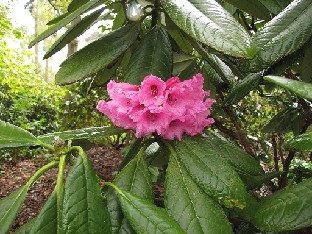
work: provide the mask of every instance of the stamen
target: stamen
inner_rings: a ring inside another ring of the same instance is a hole
[[[155,113],[150,113],[149,111],[148,116],[151,122],[155,122],[157,118],[157,114]]]
[[[152,96],[157,96],[158,92],[158,89],[156,85],[152,85],[151,88],[151,92]]]

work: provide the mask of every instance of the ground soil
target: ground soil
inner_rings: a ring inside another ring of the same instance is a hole
[[[39,156],[35,158],[20,158],[14,161],[0,161],[0,199],[8,195],[25,184],[28,180],[36,171],[49,162],[44,156]],[[12,227],[12,232],[16,229],[38,214],[55,187],[58,169],[57,168],[53,168],[44,174],[40,178],[30,189],[26,199]],[[122,159],[120,151],[110,146],[96,146],[87,151],[87,154],[93,165],[93,166],[99,177],[106,181],[112,181],[117,171]],[[70,169],[70,165],[65,168],[66,174]]]

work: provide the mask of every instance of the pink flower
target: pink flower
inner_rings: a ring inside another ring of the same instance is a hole
[[[146,106],[154,105],[157,106],[162,105],[165,99],[164,92],[166,87],[166,83],[156,76],[150,75],[151,76],[146,76],[141,84],[141,87],[139,91],[139,99],[140,103],[145,105]]]
[[[209,91],[203,91],[204,80],[201,74],[197,74],[190,79],[181,82],[178,77],[172,77],[165,82],[154,75],[146,76],[140,86],[133,85],[125,83],[117,83],[114,81],[110,81],[107,86],[109,96],[111,100],[107,102],[100,100],[96,108],[110,118],[115,125],[128,129],[132,129],[136,131],[136,137],[143,137],[150,134],[155,133],[161,136],[165,139],[172,140],[176,139],[181,140],[184,133],[193,136],[203,131],[203,129],[215,121],[211,118],[207,118],[210,114],[210,109],[215,100],[207,97],[209,96]]]

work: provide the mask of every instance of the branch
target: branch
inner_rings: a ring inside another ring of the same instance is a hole
[[[160,4],[159,5],[159,0],[155,0],[154,5],[154,9],[152,11],[152,17],[151,28],[155,27],[157,25],[159,13],[158,15],[159,6]]]

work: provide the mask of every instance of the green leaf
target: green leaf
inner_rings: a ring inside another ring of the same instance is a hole
[[[165,147],[160,143],[155,142],[148,146],[144,153],[144,157],[148,165],[148,166],[161,167],[162,167],[168,164],[169,156],[170,152],[168,151],[167,147]]]
[[[218,205],[204,193],[201,190],[191,179],[184,168],[178,161],[174,152],[172,152],[167,170],[166,169],[165,192],[165,207],[169,215],[174,218],[185,232],[190,233],[209,233],[214,234],[225,233],[232,233],[232,228],[226,216],[220,206]]]
[[[234,86],[230,93],[227,95],[224,101],[224,105],[229,105],[236,104],[242,99],[246,96],[254,89],[258,86],[262,78],[262,77],[260,74],[256,73],[251,73],[237,84],[238,85]]]
[[[139,234],[154,233],[183,234],[185,233],[175,221],[162,209],[156,206],[152,203],[134,194],[124,190],[122,190],[113,185],[118,195],[119,200],[124,214],[129,221],[133,229]]]
[[[65,13],[56,17],[48,22],[47,25],[49,26],[55,24],[70,14],[68,11],[67,13]]]
[[[172,53],[171,45],[168,36],[166,32],[163,28],[159,28],[155,27],[150,32],[145,35],[135,51],[134,52],[129,63],[127,73],[126,71],[125,81],[134,84],[139,84],[143,81],[144,77],[152,74],[156,76],[160,77],[165,80],[171,77],[173,60]]]
[[[68,6],[67,10],[69,11],[67,12],[72,12],[76,10],[86,3],[87,2],[90,0],[72,0]]]
[[[30,234],[56,234],[57,232],[57,196],[55,191],[53,191],[49,198],[40,212],[33,225]]]
[[[179,77],[181,81],[183,81],[187,79],[189,79],[194,75],[199,72],[199,66],[197,65],[197,61],[195,58],[186,68],[179,73]]]
[[[151,202],[153,201],[153,195],[151,181],[149,171],[147,166],[145,162],[142,157],[142,151],[126,165],[118,175],[114,181],[115,184],[122,189],[133,193]],[[128,225],[128,221],[124,219],[122,214],[121,209],[116,196],[112,189],[107,193],[108,205],[108,209],[111,215],[111,220],[113,233],[120,233],[121,230],[132,230],[132,228],[129,229]]]
[[[15,230],[14,234],[30,234],[31,229],[33,228],[33,224],[35,223],[36,219],[37,218],[34,218],[28,221],[16,230]]]
[[[136,138],[135,140],[134,138],[134,142],[131,145],[129,150],[126,155],[120,166],[120,169],[124,168],[138,153],[140,150],[142,146],[141,144],[143,139],[144,138]]]
[[[174,40],[182,51],[187,54],[191,54],[193,52],[193,48],[190,42],[185,37],[181,31],[172,21],[169,17],[170,16],[166,16],[165,19],[166,25],[166,29],[168,33]]]
[[[311,64],[312,58],[312,44],[311,44],[305,49],[304,53],[304,57],[303,60],[301,64],[301,71],[300,76],[301,80],[305,82],[312,83],[312,68]]]
[[[33,46],[40,41],[48,37],[69,23],[73,20],[78,16],[87,11],[100,1],[101,0],[91,0],[93,1],[89,1],[67,16],[56,23],[52,25],[46,30],[37,36],[34,40],[30,42],[29,47],[31,47]]]
[[[298,81],[285,78],[277,76],[265,76],[264,79],[271,82],[276,84],[295,93],[296,94],[301,97],[310,100],[312,100],[312,84]]]
[[[260,19],[266,20],[270,20],[271,18],[269,10],[258,0],[247,0],[249,1],[241,0],[226,0],[226,1],[240,9]]]
[[[271,12],[276,15],[282,11],[292,0],[259,0],[266,8],[270,10],[270,12]]]
[[[101,190],[98,179],[85,153],[80,153],[67,177],[65,187],[63,210],[63,233],[111,233],[111,226],[109,214],[105,201],[101,194]]]
[[[108,126],[110,127],[96,127],[81,129],[71,130],[46,134],[38,137],[38,139],[46,143],[50,144],[54,143],[53,142],[56,138],[60,138],[65,141],[65,140],[82,139],[98,138],[103,137],[108,137],[112,135],[116,135],[124,132],[125,130],[124,129],[113,126]]]
[[[287,133],[293,131],[297,136],[301,130],[304,124],[304,115],[301,111],[296,109],[291,108],[289,109],[285,109],[281,111],[271,119],[267,125],[262,129],[262,132],[267,133],[275,132],[282,133]]]
[[[46,59],[50,57],[54,54],[59,51],[65,46],[88,29],[101,14],[103,12],[104,8],[102,8],[85,17],[80,21],[76,24],[72,26],[54,43],[49,49],[44,56],[43,59]]]
[[[206,146],[210,148],[213,148],[218,154],[219,155],[233,166],[237,172],[256,176],[263,175],[263,170],[259,162],[252,157],[252,156],[248,154],[242,149],[236,146],[229,142],[211,134],[206,138],[202,141],[204,141]]]
[[[301,151],[312,151],[312,132],[308,133],[307,133],[300,135],[285,142],[285,148],[289,149],[293,149]]]
[[[72,83],[92,75],[104,68],[112,62],[119,56],[126,51],[129,46],[135,41],[138,35],[138,25],[134,24],[130,24],[110,33],[106,35],[94,42],[86,46],[71,56],[61,64],[61,68],[56,75],[56,82],[60,84]]]
[[[261,187],[263,184],[280,175],[282,173],[278,172],[270,172],[260,175],[254,175],[246,174],[242,172],[238,172],[240,176],[240,177],[246,186],[248,191],[249,190],[250,190]]]
[[[206,61],[215,71],[221,78],[226,84],[229,84],[234,80],[235,76],[232,71],[227,64],[224,63],[220,58],[215,55],[210,53],[203,48],[197,41],[193,40],[191,40],[191,42],[195,49]]]
[[[195,58],[192,56],[187,54],[181,53],[183,52],[179,53],[174,52],[173,55],[173,68],[172,75],[175,76],[179,76],[180,73],[185,69],[193,62]]]
[[[41,143],[37,138],[27,131],[21,128],[5,122],[0,120],[0,148],[11,148],[27,146],[31,146],[40,145]]]
[[[26,197],[29,186],[26,186],[26,185],[15,191],[6,197],[0,200],[0,233],[6,233],[8,232],[18,213]]]
[[[205,81],[207,79],[209,79],[214,86],[219,90],[224,90],[228,88],[228,84],[225,83],[216,71],[209,63],[205,62],[204,63],[202,69],[203,76],[205,77]]]
[[[248,33],[244,29],[232,16],[232,15],[223,8],[214,0],[169,0],[161,0],[161,4],[174,23],[193,38],[219,51],[232,56],[243,58],[250,58],[251,56],[248,51],[250,40]]]
[[[124,14],[124,9],[121,7],[117,14],[116,15],[116,16],[113,22],[112,29],[113,30],[115,30],[121,27],[124,23],[126,19],[125,15]]]
[[[281,191],[279,191],[268,197],[259,204],[258,209],[253,210],[254,214],[252,219],[252,223],[259,229],[265,231],[278,231],[295,230],[311,226],[312,222],[312,189],[311,191],[312,183],[312,179],[307,179],[299,184],[288,187]]]
[[[226,160],[221,156],[218,148],[212,147],[206,144],[207,141],[199,137],[192,137],[184,136],[182,141],[175,143],[178,159],[185,167],[188,172],[198,185],[209,195],[219,202],[227,207],[234,207],[245,208],[245,198],[246,194],[245,187],[239,176]]]
[[[29,180],[24,186],[7,196],[0,200],[0,233],[7,233],[15,219],[20,209],[30,187],[42,174],[53,167],[57,166],[59,162],[55,161],[52,161],[38,170]]]
[[[304,1],[293,1],[292,3],[257,32],[252,42],[252,46],[261,65],[264,68],[271,65],[286,56],[294,52],[304,45],[312,35],[311,26],[312,28],[312,2],[303,0]]]

